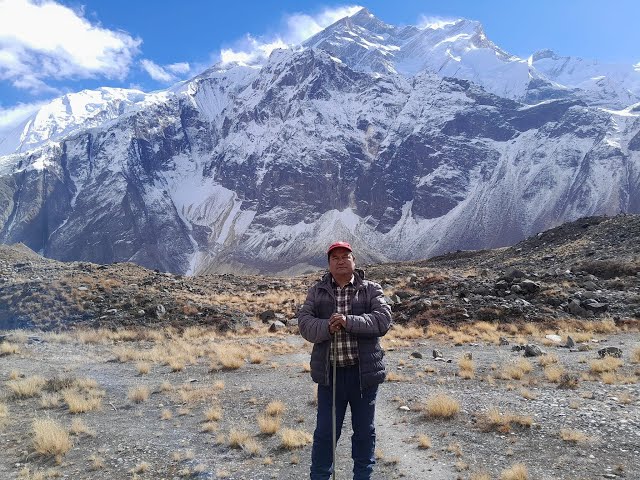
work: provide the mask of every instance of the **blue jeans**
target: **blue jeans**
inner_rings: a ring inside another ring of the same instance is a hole
[[[375,405],[378,385],[360,391],[359,370],[357,366],[338,368],[336,376],[336,442],[340,435],[348,403],[351,408],[353,435],[351,436],[354,480],[370,480],[375,462],[375,428],[374,423]],[[312,450],[312,460],[310,472],[310,480],[328,480],[333,472],[332,443],[332,376],[329,386],[318,385],[318,403],[317,420]]]

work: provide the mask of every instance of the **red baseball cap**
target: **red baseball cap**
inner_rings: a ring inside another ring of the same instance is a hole
[[[327,251],[327,255],[329,255],[331,251],[337,248],[342,248],[346,249],[351,252],[353,251],[351,245],[347,242],[342,241],[338,241],[330,245]]]

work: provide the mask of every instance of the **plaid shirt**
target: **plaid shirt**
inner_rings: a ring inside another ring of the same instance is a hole
[[[334,334],[337,345],[337,366],[342,367],[355,365],[358,361],[358,354],[357,341],[356,337],[341,329]],[[351,313],[351,303],[355,290],[353,282],[354,278],[352,277],[351,281],[341,289],[332,277],[332,284],[336,301],[336,313],[342,314],[346,316]],[[333,361],[333,348],[330,349],[330,360]]]

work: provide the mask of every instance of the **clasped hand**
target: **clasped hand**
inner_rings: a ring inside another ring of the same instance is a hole
[[[346,329],[346,316],[338,313],[333,313],[329,319],[329,328],[330,334],[334,334],[341,329]]]

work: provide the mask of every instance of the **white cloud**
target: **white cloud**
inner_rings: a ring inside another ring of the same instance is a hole
[[[191,68],[189,63],[187,62],[178,62],[180,63],[175,63],[167,65],[166,66],[165,68],[170,71],[174,73],[179,75],[182,74],[186,74],[190,72]]]
[[[153,80],[164,83],[168,83],[175,82],[191,72],[191,68],[188,62],[175,63],[162,66],[148,59],[143,59],[140,63],[143,69],[150,75]]]
[[[449,18],[434,16],[428,16],[422,15],[418,21],[417,28],[424,29],[428,28],[433,29],[441,29],[449,25],[455,24],[460,19]]]
[[[6,109],[1,107],[0,108],[0,135],[14,128],[38,110],[44,105],[50,101],[39,102],[28,104],[19,104]]]
[[[362,8],[361,6],[344,6],[325,10],[318,14],[312,15],[298,13],[289,15],[285,19],[285,27],[281,33],[273,35],[269,38],[257,38],[248,34],[241,40],[235,43],[232,48],[222,49],[219,55],[219,59],[223,63],[235,62],[246,65],[259,63],[268,57],[275,48],[286,48],[299,44],[340,19],[354,14]]]
[[[50,80],[89,78],[101,76],[113,79],[124,79],[128,73],[133,57],[137,54],[141,41],[125,32],[109,30],[90,22],[79,13],[52,0],[0,0],[0,80],[8,80],[16,87],[34,92],[51,91],[46,82]]]
[[[170,82],[174,77],[162,67],[158,65],[152,61],[147,59],[144,59],[140,62],[143,69],[150,75],[153,80],[161,82]]]

